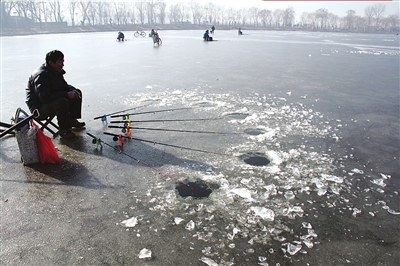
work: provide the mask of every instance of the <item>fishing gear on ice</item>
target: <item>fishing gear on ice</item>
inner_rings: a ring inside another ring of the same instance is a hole
[[[132,140],[136,140],[142,142],[150,143],[156,145],[161,145],[175,148],[188,150],[205,153],[219,155],[228,156],[232,156],[234,155],[222,153],[210,151],[203,150],[199,149],[191,148],[175,145],[158,142],[154,141],[137,138],[132,137],[124,136],[107,132],[102,132],[106,135],[108,135],[113,136],[113,140],[115,141],[119,141],[121,137],[124,138]]]
[[[87,133],[91,138],[92,136],[92,143],[95,144],[96,144],[96,150],[98,147],[97,143],[100,143],[101,149],[102,147],[101,143],[106,144],[104,145],[108,146],[122,154],[132,159],[138,163],[151,169],[155,171],[159,174],[169,178],[186,186],[188,186],[190,185],[166,173],[161,171],[154,167],[126,153],[120,149],[117,148],[98,138],[92,134],[88,132]]]

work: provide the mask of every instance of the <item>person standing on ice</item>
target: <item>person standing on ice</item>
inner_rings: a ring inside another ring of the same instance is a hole
[[[26,102],[31,112],[37,109],[40,115],[39,119],[43,120],[48,117],[56,115],[58,121],[60,137],[68,139],[75,137],[75,135],[71,130],[72,127],[81,128],[85,126],[85,122],[80,122],[76,119],[81,118],[82,92],[78,89],[67,83],[63,77],[66,72],[64,70],[64,54],[58,50],[54,50],[47,53],[45,59],[45,63],[35,70],[29,78],[28,84],[26,90]]]
[[[214,34],[215,28],[214,24],[211,28],[211,34]]]

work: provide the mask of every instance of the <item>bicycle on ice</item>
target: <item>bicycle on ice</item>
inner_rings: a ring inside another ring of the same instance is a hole
[[[140,35],[141,37],[145,37],[146,35],[147,34],[143,31],[136,31],[135,33],[134,31],[134,36],[137,37]]]

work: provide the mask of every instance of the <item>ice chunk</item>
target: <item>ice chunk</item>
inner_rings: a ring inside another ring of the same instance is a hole
[[[128,219],[121,222],[121,226],[122,225],[126,227],[135,227],[137,224],[137,217],[132,217]]]
[[[365,171],[361,170],[354,168],[354,169],[350,171],[357,174],[364,174],[364,172]]]
[[[186,224],[185,229],[190,231],[194,230],[195,226],[195,222],[194,224],[193,220],[191,220]]]
[[[257,118],[258,118],[257,114],[253,114],[249,116],[244,119],[244,122],[250,122],[254,121],[257,122]]]
[[[246,188],[235,188],[237,189],[232,189],[231,192],[238,195],[239,196],[246,199],[250,200],[253,198],[251,197],[252,191]]]
[[[207,255],[211,255],[211,247],[205,247],[202,251],[203,254]]]
[[[218,263],[217,263],[213,260],[209,258],[203,256],[200,260],[201,261],[208,265],[209,266],[218,266]]]
[[[390,175],[386,175],[381,173],[380,174],[384,180],[385,179],[391,178],[391,176]]]
[[[270,150],[272,151],[267,151],[266,156],[267,154],[267,156],[274,165],[278,165],[282,163],[282,159],[279,155],[278,152],[274,151]]]
[[[322,196],[326,194],[327,190],[322,188],[320,189],[318,189],[317,194],[318,196]]]
[[[291,200],[295,198],[295,196],[293,192],[294,191],[289,191],[291,190],[287,191],[284,193],[284,197],[288,200]]]
[[[302,241],[304,242],[303,243],[309,248],[313,248],[314,244],[312,243],[313,242],[307,239],[306,239]]]
[[[244,185],[248,185],[250,183],[251,179],[249,177],[248,179],[244,178],[239,182]]]
[[[172,94],[177,95],[181,95],[182,93],[182,91],[180,90],[176,90],[172,92]]]
[[[268,259],[267,258],[263,256],[259,256],[258,258],[259,262],[264,262]]]
[[[394,210],[389,208],[388,211],[388,213],[395,215],[399,215],[400,213],[400,212]]]
[[[251,254],[255,252],[256,251],[252,248],[250,248],[245,251],[250,254]]]
[[[264,187],[266,190],[263,195],[265,199],[269,198],[270,195],[276,195],[277,193],[276,186],[273,184],[265,186]]]
[[[315,238],[318,237],[318,236],[313,229],[308,229],[308,233],[310,236]]]
[[[185,219],[183,219],[179,217],[175,217],[174,221],[176,225],[178,225]]]
[[[339,177],[331,175],[325,174],[321,174],[321,178],[322,176],[325,180],[330,181],[337,183],[343,183],[343,178],[341,177]]]
[[[352,216],[355,217],[359,214],[361,214],[362,211],[359,209],[355,207],[354,209],[353,207],[353,211]]]
[[[252,212],[254,212],[255,215],[260,217],[264,220],[269,221],[274,221],[275,213],[270,209],[263,207],[254,206],[250,208],[251,213]]]
[[[301,250],[302,246],[303,245],[294,245],[290,243],[288,243],[287,248],[287,252],[291,255],[293,256],[294,255]]]
[[[138,256],[140,258],[138,259],[146,260],[150,260],[152,256],[152,254],[151,250],[145,248],[141,250]]]
[[[300,253],[303,254],[308,254],[308,252],[307,251],[302,249],[301,251],[300,249]]]
[[[382,189],[380,188],[377,188],[376,191],[383,194],[384,193],[386,192]]]
[[[371,180],[371,183],[375,184],[382,187],[385,187],[386,185],[384,182],[383,178],[381,179],[377,179]]]
[[[302,224],[303,228],[310,229],[312,229],[312,225],[308,222],[302,222]]]
[[[269,173],[274,174],[279,173],[281,171],[279,167],[277,166],[279,165],[272,165],[267,167]]]
[[[330,185],[329,190],[330,192],[334,194],[339,195],[340,194],[340,190],[341,190],[339,187],[331,186]]]
[[[229,240],[233,240],[236,234],[240,232],[241,231],[237,228],[233,228],[233,233],[231,234],[228,233],[227,235]]]

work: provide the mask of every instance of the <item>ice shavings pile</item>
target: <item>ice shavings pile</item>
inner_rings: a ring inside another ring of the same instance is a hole
[[[229,94],[206,94],[199,89],[189,91],[179,91],[137,95],[131,100],[126,100],[127,105],[137,102],[138,97],[143,102],[157,99],[159,106],[197,106],[208,102],[208,106],[191,110],[199,116],[219,115],[224,118],[229,114],[236,113],[247,114],[245,119],[226,119],[225,123],[221,122],[211,125],[214,131],[230,128],[242,133],[248,128],[259,129],[266,133],[255,136],[241,135],[224,143],[225,151],[236,156],[229,157],[199,156],[202,160],[212,165],[215,170],[207,173],[177,166],[168,166],[165,170],[174,175],[201,179],[206,182],[218,186],[208,198],[199,200],[191,198],[180,198],[175,191],[166,189],[165,183],[171,180],[161,180],[151,190],[150,210],[170,218],[174,224],[189,232],[194,239],[207,243],[201,261],[209,265],[215,265],[215,260],[220,259],[220,265],[228,265],[232,259],[222,251],[226,248],[234,248],[237,241],[246,241],[250,247],[255,244],[270,245],[274,242],[279,242],[285,255],[293,256],[299,253],[305,253],[316,244],[318,236],[310,223],[303,223],[304,234],[296,238],[292,230],[300,228],[291,228],[282,220],[305,216],[304,206],[314,202],[301,200],[299,195],[308,195],[312,193],[326,198],[328,207],[336,206],[328,202],[330,197],[336,196],[346,203],[350,200],[341,197],[341,191],[349,189],[346,179],[354,174],[361,175],[361,171],[346,172],[333,162],[338,159],[324,149],[325,141],[331,139],[339,140],[337,125],[337,121],[331,121],[319,113],[301,103],[287,103],[286,99],[273,96],[253,94],[247,98]],[[249,151],[255,151],[265,154],[272,163],[262,167],[252,166],[244,163],[236,157]],[[373,185],[384,187],[384,176],[371,181]],[[353,208],[353,216],[359,215],[358,208]],[[267,263],[267,258],[262,256],[259,263]]]
[[[380,56],[378,55],[395,56],[399,56],[399,50],[383,48],[379,49],[367,48],[363,48],[355,47],[359,50],[351,51],[350,50],[350,54],[362,54]]]

